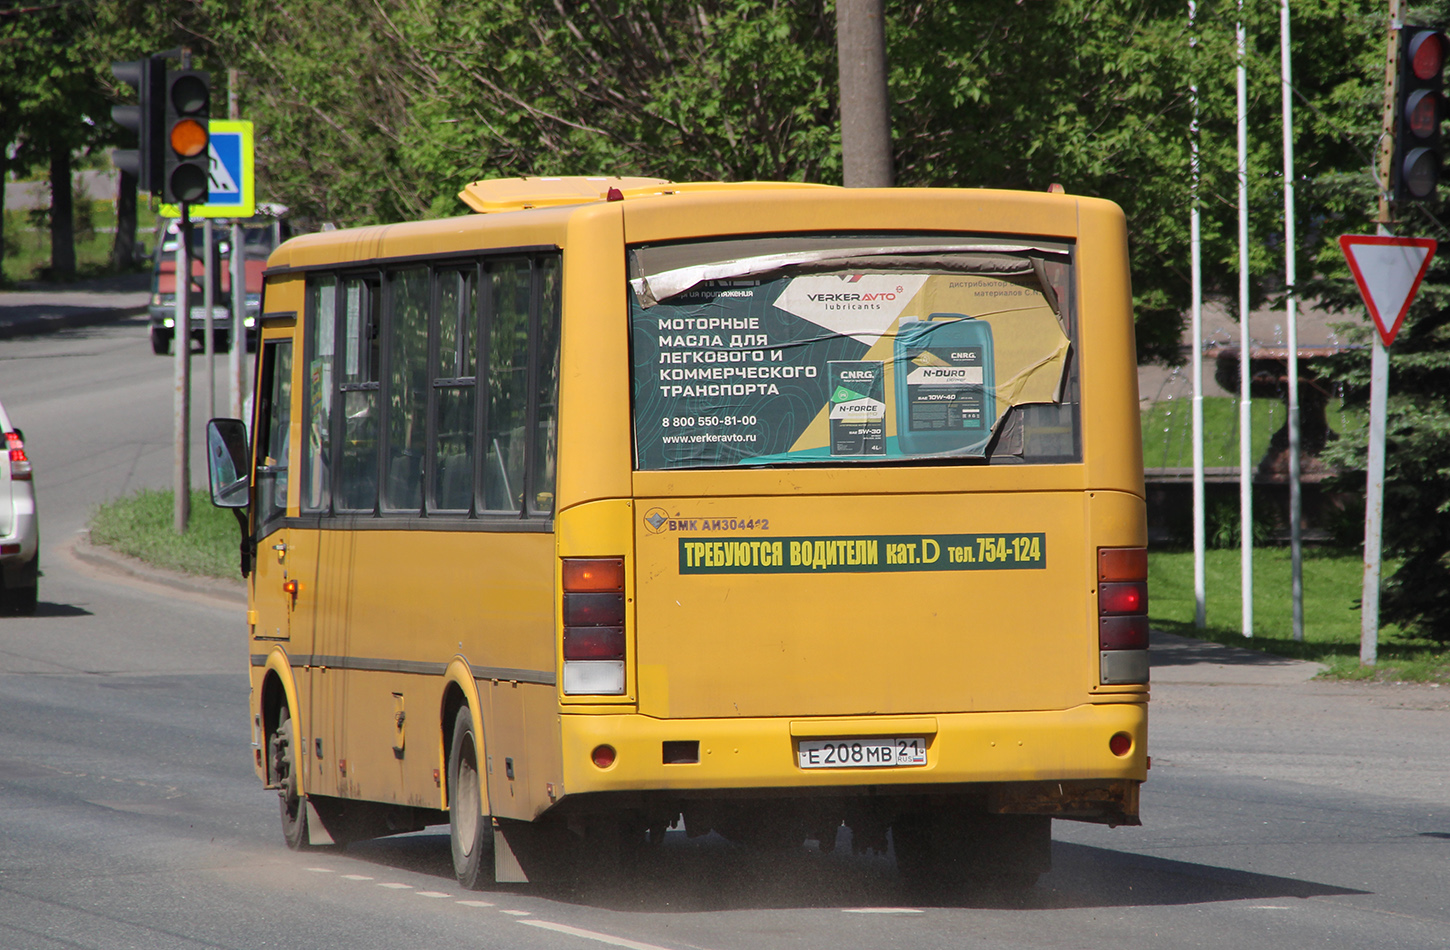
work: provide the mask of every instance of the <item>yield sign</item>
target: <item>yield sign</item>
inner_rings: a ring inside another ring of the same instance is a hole
[[[1437,246],[1435,239],[1364,235],[1341,235],[1339,242],[1364,300],[1386,347],[1391,345],[1416,294]]]

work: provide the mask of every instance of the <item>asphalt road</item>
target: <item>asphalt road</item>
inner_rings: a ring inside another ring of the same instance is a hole
[[[259,948],[519,947],[524,948],[847,948],[1450,947],[1450,690],[1312,682],[1313,667],[1166,637],[1156,638],[1150,746],[1154,766],[1143,794],[1144,828],[1056,824],[1053,871],[1020,900],[968,895],[945,906],[922,906],[900,887],[889,857],[851,855],[844,834],[836,852],[752,853],[711,836],[691,842],[672,833],[635,876],[569,892],[522,886],[463,893],[453,881],[444,834],[431,832],[355,845],[345,851],[293,854],[282,845],[275,795],[260,789],[249,766],[244,619],[236,603],[136,581],[72,560],[64,550],[99,500],[171,481],[171,361],[152,355],[142,320],[0,342],[0,399],[27,434],[40,494],[45,568],[37,617],[0,619],[0,950]]]

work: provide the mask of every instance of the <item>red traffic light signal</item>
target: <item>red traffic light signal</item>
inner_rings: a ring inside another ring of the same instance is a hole
[[[1433,28],[1407,25],[1401,28],[1397,77],[1395,144],[1392,165],[1394,196],[1397,201],[1421,201],[1434,199],[1443,163],[1443,140],[1441,125],[1446,113],[1443,76],[1450,45],[1445,34]]]

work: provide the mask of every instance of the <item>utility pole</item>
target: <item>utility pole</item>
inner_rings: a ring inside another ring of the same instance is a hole
[[[892,187],[894,176],[887,81],[883,0],[837,0],[837,30],[843,170],[844,184],[848,187]]]

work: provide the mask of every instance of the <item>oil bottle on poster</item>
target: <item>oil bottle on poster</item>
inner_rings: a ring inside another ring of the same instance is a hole
[[[990,324],[961,313],[932,313],[925,319],[905,318],[898,326],[894,349],[896,412],[898,443],[903,455],[917,455],[956,452],[974,453],[986,448],[996,416],[993,344]]]

